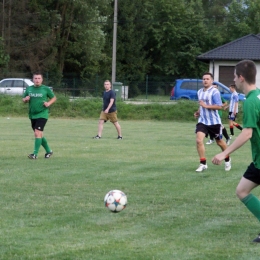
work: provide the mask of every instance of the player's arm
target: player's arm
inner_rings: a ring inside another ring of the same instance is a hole
[[[220,93],[217,89],[216,92],[213,94],[212,99],[212,104],[210,105],[211,104],[206,104],[204,101],[200,100],[199,101],[200,106],[202,106],[204,108],[214,110],[221,110],[222,108],[222,102],[221,98]]]
[[[22,99],[24,103],[26,103],[30,100],[30,96],[28,94],[26,90],[23,95],[23,98]]]
[[[47,107],[51,106],[57,99],[56,96],[52,97],[48,102],[44,102],[44,106]]]
[[[238,102],[236,102],[234,106],[233,115],[236,115],[237,112],[236,112],[238,108]]]
[[[104,112],[107,113],[108,113],[109,110],[112,106],[114,102],[114,98],[112,98],[111,97],[110,102],[108,106]]]
[[[221,110],[222,109],[222,105],[212,104],[214,105],[209,105],[204,102],[205,101],[200,100],[199,102],[200,106],[202,106],[204,108],[215,110]]]
[[[253,129],[251,128],[244,128],[237,138],[234,141],[231,145],[227,147],[227,149],[220,153],[214,156],[213,160],[212,158],[212,163],[215,164],[220,164],[222,160],[223,160],[227,157],[226,156],[230,154],[241,147],[242,146],[252,137]]]

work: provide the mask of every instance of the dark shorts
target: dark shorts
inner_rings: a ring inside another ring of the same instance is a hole
[[[33,130],[38,129],[36,130],[43,131],[45,126],[47,122],[47,119],[43,118],[40,118],[36,119],[31,119],[31,126]]]
[[[203,132],[207,138],[209,134],[211,136],[215,139],[218,140],[222,139],[222,126],[221,124],[211,125],[206,125],[202,123],[198,123],[196,126],[196,128],[195,133],[199,132]]]
[[[260,169],[257,169],[254,164],[253,161],[248,167],[246,171],[243,176],[245,178],[259,185],[260,185]]]
[[[235,115],[231,112],[229,112],[228,119],[234,121],[236,120],[237,114]]]

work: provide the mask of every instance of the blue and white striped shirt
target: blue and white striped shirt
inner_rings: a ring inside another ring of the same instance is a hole
[[[204,92],[204,88],[198,90],[198,100],[201,100],[208,105],[215,105],[222,106],[222,103],[220,94],[219,90],[212,86],[205,91]],[[200,115],[198,119],[198,123],[202,123],[206,125],[212,125],[221,124],[221,119],[219,115],[218,110],[204,108],[200,105]]]
[[[239,103],[239,99],[238,94],[235,90],[232,94],[230,99],[229,112],[232,112],[233,114],[235,106],[238,101]],[[238,105],[235,112],[238,113]]]

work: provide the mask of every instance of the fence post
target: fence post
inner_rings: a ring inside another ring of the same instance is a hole
[[[74,92],[73,90],[74,94],[73,92],[73,98],[75,98],[75,93],[76,95],[75,91],[76,93],[75,87],[76,89],[75,78],[74,76],[73,78],[73,84]]]
[[[147,100],[148,90],[148,75],[146,75],[146,98]]]

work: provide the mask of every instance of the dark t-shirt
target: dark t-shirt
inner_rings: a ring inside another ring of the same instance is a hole
[[[110,102],[110,99],[114,99],[114,100],[113,104],[109,110],[109,113],[114,112],[117,110],[116,107],[116,94],[113,90],[109,90],[109,91],[106,92],[106,90],[103,94],[103,111],[106,110]]]

